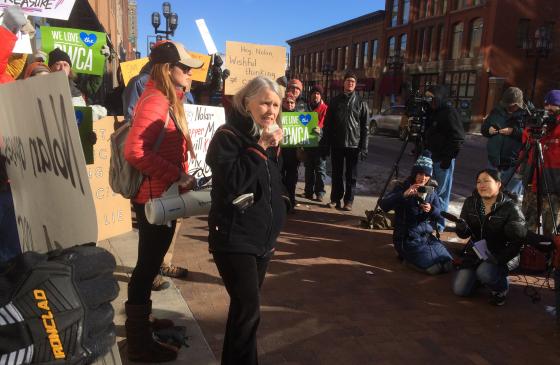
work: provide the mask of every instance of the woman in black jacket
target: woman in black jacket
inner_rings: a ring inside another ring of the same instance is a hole
[[[463,253],[463,262],[453,282],[453,290],[456,295],[467,296],[473,292],[478,281],[488,287],[492,293],[492,304],[503,306],[508,289],[508,268],[507,263],[519,254],[522,242],[525,238],[527,233],[524,217],[519,207],[507,196],[500,192],[501,184],[499,174],[496,170],[486,169],[478,173],[476,182],[477,187],[472,196],[466,199],[461,212],[461,219],[457,224],[457,235],[462,238],[470,237],[470,241]],[[487,258],[481,259],[475,252],[473,246]]]
[[[278,164],[279,144],[283,136],[282,129],[278,128],[281,116],[280,108],[281,100],[279,88],[275,82],[263,77],[258,77],[252,80],[233,97],[233,108],[224,126],[217,130],[210,144],[206,160],[212,171],[212,203],[209,215],[209,240],[210,250],[230,297],[230,304],[222,355],[222,364],[257,364],[256,333],[260,318],[259,292],[277,239],[286,217],[287,205]]]

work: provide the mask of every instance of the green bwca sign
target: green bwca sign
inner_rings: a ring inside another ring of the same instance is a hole
[[[41,26],[42,46],[42,50],[47,53],[51,52],[54,48],[59,48],[68,54],[72,62],[72,68],[75,73],[91,74],[96,75],[103,75],[104,69],[105,57],[101,53],[101,49],[106,43],[106,34],[101,32],[68,28],[64,28]]]
[[[314,147],[318,146],[319,134],[317,131],[318,123],[318,116],[317,112],[282,112],[282,127],[284,134],[282,143],[282,147]]]

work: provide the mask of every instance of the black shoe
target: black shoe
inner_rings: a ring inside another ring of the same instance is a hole
[[[305,198],[309,200],[313,200],[313,196],[312,192],[311,194],[306,193],[302,196]]]
[[[501,306],[505,305],[506,301],[506,292],[492,292],[492,296],[490,302],[492,304],[496,306]]]

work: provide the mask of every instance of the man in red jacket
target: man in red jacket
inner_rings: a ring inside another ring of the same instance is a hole
[[[560,207],[560,90],[551,90],[545,97],[544,104],[546,109],[550,114],[552,122],[549,122],[545,134],[540,141],[542,145],[544,163],[540,177],[540,185],[539,189],[542,195],[542,213],[543,231],[545,235],[549,235],[553,232],[552,214],[555,214],[556,224],[560,224],[560,215],[559,211]],[[528,229],[535,231],[539,217],[537,215],[537,177],[532,168],[536,162],[535,161],[534,147],[529,152],[527,167],[524,176],[524,181],[527,185],[523,201],[523,212],[525,215]],[[523,139],[524,143],[532,143],[532,138],[529,134],[528,127],[524,132]],[[549,193],[553,206],[550,208],[546,193]],[[544,178],[546,178],[547,185],[545,188]]]
[[[6,261],[18,255],[21,251],[12,196],[5,164],[5,157],[0,154],[0,262]],[[26,23],[26,19],[19,7],[9,7],[4,11],[2,24],[0,27],[0,84],[8,83],[15,80],[7,72],[8,59],[17,40],[16,33],[21,30]]]
[[[315,194],[315,200],[321,202],[323,201],[325,193],[324,184],[326,173],[326,158],[321,153],[318,147],[306,148],[305,173],[305,190],[304,196],[308,199],[313,199],[313,195]],[[320,136],[322,135],[322,130],[325,117],[328,108],[327,104],[323,101],[322,97],[324,93],[323,89],[320,85],[316,85],[311,88],[309,103],[308,105],[310,110],[318,113],[318,128],[315,132]]]

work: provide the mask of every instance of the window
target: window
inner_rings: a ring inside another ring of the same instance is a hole
[[[432,32],[432,28],[427,26],[424,30],[423,40],[421,54],[421,61],[428,61],[430,57],[430,49]]]
[[[442,47],[443,43],[444,45],[443,38],[444,34],[443,33],[443,29],[444,29],[443,25],[439,25],[437,29],[437,32],[436,39],[433,45],[434,60],[439,60],[440,58],[440,54]]]
[[[409,20],[410,6],[410,0],[404,0],[403,3],[403,24],[407,24]]]
[[[462,45],[463,33],[463,23],[458,23],[453,26],[453,32],[451,48],[451,59],[459,59],[461,56]]]
[[[466,100],[470,100],[474,97],[476,86],[476,72],[469,71],[465,72],[454,72],[446,73],[444,79],[445,79],[444,84],[449,86],[450,94],[450,101],[452,101],[455,107],[460,107],[461,101]]]
[[[478,57],[480,54],[480,49],[482,37],[483,29],[483,22],[482,18],[477,18],[472,22],[471,29],[470,42],[469,53],[469,57]]]
[[[393,36],[388,39],[388,53],[387,51],[388,56],[394,56],[395,52],[395,36],[394,38]]]
[[[403,57],[406,56],[407,44],[407,34],[405,33],[400,36],[400,53]]]
[[[517,47],[525,49],[530,48],[530,43],[529,45],[530,40],[529,35],[530,19],[519,19],[517,29]]]
[[[447,12],[448,0],[442,0],[441,3],[441,9],[440,7],[441,11],[440,14],[444,15]]]
[[[364,69],[368,67],[369,67],[368,60],[368,43],[367,41],[362,43],[362,47],[363,63],[363,67]]]
[[[393,0],[391,18],[391,25],[392,27],[397,25],[398,23],[398,17],[399,5],[398,7],[399,0]]]
[[[321,53],[317,52],[315,54],[315,72],[319,72],[320,70],[320,54]]]
[[[314,71],[315,64],[315,60],[314,53],[310,53],[312,54],[309,54],[309,71],[312,72]]]
[[[424,39],[425,33],[423,29],[420,29],[418,32],[418,40],[417,44],[418,46],[416,52],[416,60],[421,61],[423,52]]]
[[[376,39],[371,41],[372,46],[371,47],[371,54],[370,61],[372,66],[373,66],[377,58],[378,50],[378,40]]]
[[[341,47],[337,47],[335,50],[334,55],[334,64],[333,62],[334,68],[335,70],[339,70],[341,65],[342,48]]]
[[[346,46],[344,49],[344,70],[348,69],[349,67],[349,61],[350,55],[349,46]]]
[[[324,51],[321,51],[319,55],[319,59],[318,72],[321,72],[324,60]]]
[[[354,69],[359,69],[360,67],[360,62],[361,58],[360,51],[360,45],[359,43],[355,43],[353,47],[354,49]]]

